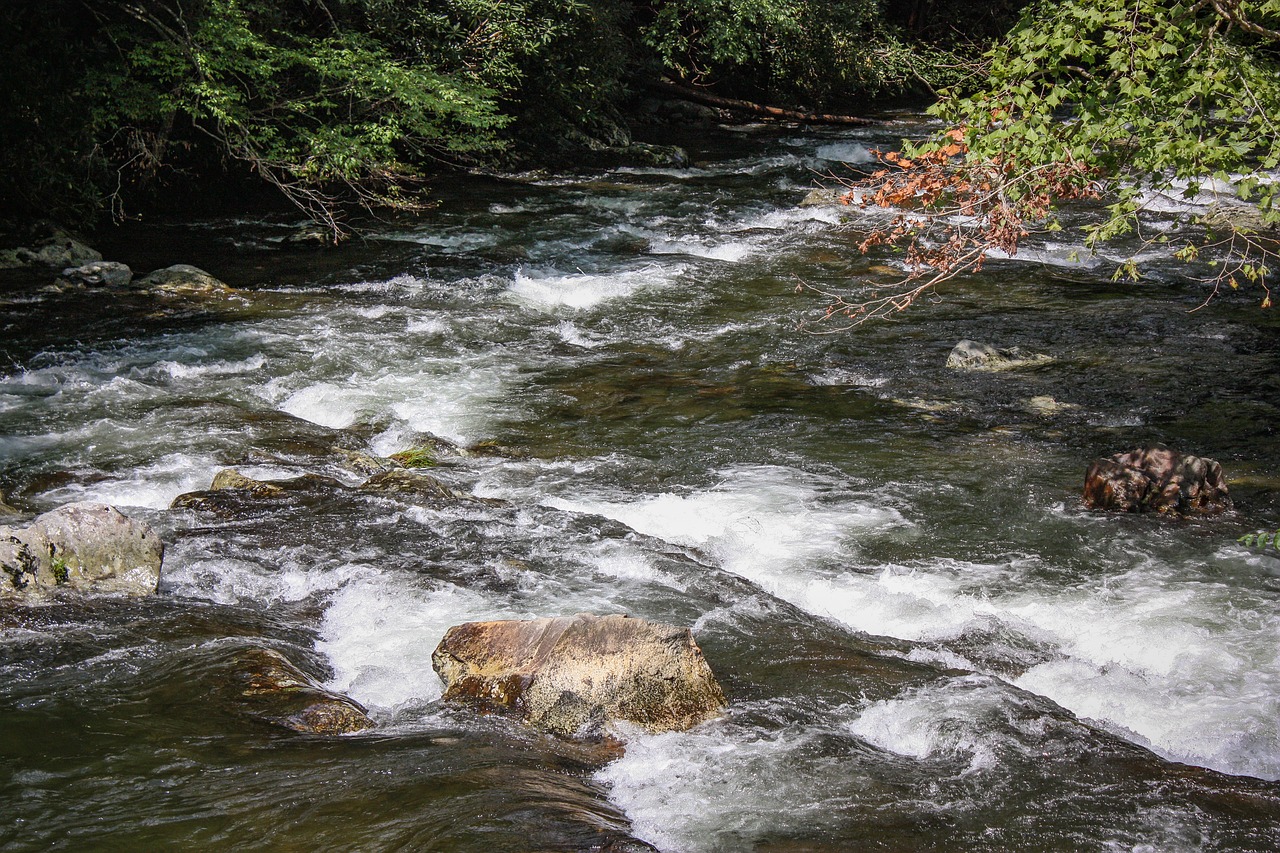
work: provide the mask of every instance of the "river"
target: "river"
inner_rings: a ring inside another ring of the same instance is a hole
[[[1206,291],[1177,264],[1149,256],[1143,282],[1112,282],[1113,263],[1063,241],[1034,244],[892,320],[833,335],[798,328],[824,307],[811,289],[890,280],[896,257],[853,252],[865,212],[796,205],[818,175],[892,142],[900,128],[834,132],[746,126],[688,136],[693,166],[440,181],[435,208],[334,250],[296,245],[291,217],[136,223],[98,236],[96,247],[138,270],[191,262],[251,294],[250,307],[161,320],[99,296],[51,293],[16,279],[0,291],[0,489],[29,513],[77,500],[104,500],[153,525],[168,545],[160,595],[148,600],[73,599],[0,611],[0,844],[7,850],[145,850],[720,851],[977,850],[1260,851],[1280,848],[1280,561],[1235,544],[1241,534],[1280,527],[1280,336],[1254,294],[1230,294],[1196,313]],[[625,756],[609,757],[444,703],[429,657],[448,626],[469,620],[581,613],[624,613],[690,627],[731,701],[727,715],[684,734],[624,731]],[[259,479],[316,473],[360,483],[332,448],[386,455],[421,443],[429,433],[478,452],[442,455],[433,473],[457,489],[499,501],[434,508],[360,493],[272,503],[228,518],[168,506],[228,465]],[[1226,518],[1186,521],[1085,512],[1078,497],[1089,460],[1155,441],[1223,463],[1237,508]],[[299,735],[245,718],[216,700],[228,649],[272,647],[368,708],[378,728],[342,738]],[[1035,369],[986,374],[946,369],[948,351],[964,338],[1051,355]],[[1179,239],[1194,204],[1153,204],[1148,224]]]

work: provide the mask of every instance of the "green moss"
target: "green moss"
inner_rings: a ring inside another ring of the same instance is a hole
[[[62,585],[67,583],[69,579],[69,567],[65,558],[58,556],[52,557],[51,567],[54,578],[57,585]]]
[[[420,446],[392,454],[389,458],[406,468],[419,468],[434,467],[437,463],[434,447]]]

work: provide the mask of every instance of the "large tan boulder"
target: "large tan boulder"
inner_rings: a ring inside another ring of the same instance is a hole
[[[135,287],[153,292],[160,295],[179,297],[196,297],[210,299],[242,299],[241,294],[202,269],[186,264],[179,264],[154,271],[132,282]]]
[[[514,712],[531,726],[563,736],[598,736],[609,722],[625,721],[655,732],[686,729],[718,715],[726,705],[725,697],[688,629],[619,615],[599,616],[580,614],[568,617],[467,623],[450,628],[432,656],[433,666],[445,683],[444,699],[472,702],[485,709]]]
[[[68,504],[39,516],[25,527],[0,527],[0,597],[37,597],[60,588],[82,591],[135,595],[152,595],[158,587],[163,557],[163,543],[147,525],[129,518],[110,506],[98,503],[82,502]]]
[[[1219,463],[1213,460],[1179,453],[1161,445],[1152,445],[1094,461],[1087,472],[1083,495],[1085,506],[1092,509],[1132,512],[1153,512],[1183,515],[1220,513],[1232,509],[1224,474]]]

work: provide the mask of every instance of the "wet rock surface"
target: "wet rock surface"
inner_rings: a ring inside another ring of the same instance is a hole
[[[818,187],[810,190],[802,200],[798,202],[798,207],[811,207],[842,206],[850,204],[860,204],[861,196],[857,193],[847,188],[832,188]]]
[[[26,527],[0,527],[0,597],[41,597],[58,589],[132,595],[149,595],[155,592],[159,581],[163,557],[163,545],[156,534],[146,525],[131,519],[109,505],[84,502],[69,504],[39,516]]]
[[[311,505],[348,489],[343,483],[331,477],[310,473],[289,479],[262,481],[250,478],[233,469],[225,469],[216,475],[209,489],[181,494],[170,505],[170,509],[192,509],[226,517],[233,517],[252,512],[256,507],[279,504],[291,500]]]
[[[59,278],[59,283],[88,288],[120,288],[128,286],[133,278],[132,270],[124,263],[109,261],[96,261],[83,265],[64,269]]]
[[[962,340],[957,343],[948,356],[946,366],[950,369],[995,372],[1034,367],[1051,363],[1054,359],[1050,355],[1028,352],[1019,347],[999,348],[988,344],[970,340]]]
[[[689,629],[619,615],[599,616],[580,614],[567,617],[468,623],[450,628],[432,656],[433,667],[446,684],[444,699],[472,702],[486,709],[513,711],[531,726],[563,736],[600,736],[609,722],[629,722],[654,732],[688,729],[720,714],[727,702]]]
[[[358,487],[360,493],[391,497],[411,503],[428,506],[440,504],[474,503],[495,506],[507,505],[503,500],[477,497],[454,489],[438,479],[419,470],[401,469],[397,468],[375,474]]]
[[[284,489],[277,484],[253,479],[242,474],[234,469],[223,469],[216,474],[211,483],[209,491],[219,491],[233,489],[247,490],[258,496],[271,496],[283,493]]]
[[[179,264],[154,271],[140,278],[134,280],[133,284],[137,289],[145,290],[160,296],[166,296],[175,298],[241,302],[246,301],[243,295],[207,272],[197,267],[185,264]]]
[[[0,250],[0,269],[7,269],[27,267],[46,267],[61,269],[102,261],[102,255],[74,236],[57,228],[51,228],[47,233],[27,246]]]
[[[1224,476],[1219,462],[1173,451],[1161,445],[1152,445],[1094,461],[1087,471],[1083,495],[1085,506],[1092,509],[1126,512],[1153,512],[1181,515],[1222,513],[1233,508]]]
[[[327,735],[349,734],[371,728],[374,724],[364,707],[347,696],[324,688],[281,653],[271,649],[255,647],[237,651],[232,657],[231,666],[238,702],[245,714],[300,733]]]

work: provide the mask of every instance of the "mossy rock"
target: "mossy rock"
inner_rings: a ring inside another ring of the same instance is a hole
[[[438,463],[438,449],[434,446],[422,445],[392,454],[387,458],[405,468],[424,468],[435,467]]]

